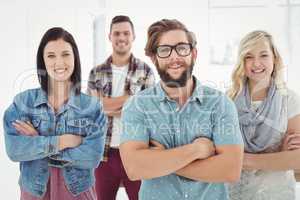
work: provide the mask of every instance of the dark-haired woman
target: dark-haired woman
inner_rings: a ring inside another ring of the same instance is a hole
[[[16,95],[13,102],[6,111],[4,115],[4,125],[6,150],[10,159],[20,163],[20,176],[19,183],[21,190],[21,200],[96,200],[94,185],[94,170],[100,162],[104,150],[105,130],[106,120],[102,108],[97,99],[81,93],[81,70],[78,49],[72,35],[62,28],[51,28],[44,35],[40,43],[37,54],[37,72],[41,88],[31,89]]]

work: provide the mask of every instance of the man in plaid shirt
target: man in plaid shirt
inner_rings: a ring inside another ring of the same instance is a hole
[[[123,105],[130,95],[134,95],[135,93],[151,86],[154,84],[154,75],[150,67],[145,63],[133,56],[131,52],[131,47],[135,37],[133,24],[128,16],[115,16],[112,20],[110,28],[109,38],[112,44],[113,51],[111,56],[102,64],[92,69],[90,73],[88,84],[88,92],[90,95],[97,96],[103,104],[104,110],[108,118],[108,127],[103,161],[95,171],[96,183],[96,188],[98,200],[115,200],[120,183],[123,184],[130,200],[137,200],[140,186],[140,181],[130,181],[127,176],[122,163],[119,152],[120,137],[122,126],[120,116]]]

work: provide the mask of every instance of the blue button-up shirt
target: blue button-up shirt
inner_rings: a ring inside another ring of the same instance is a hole
[[[123,131],[121,138],[122,142],[131,141],[142,141],[147,143],[151,140],[156,140],[169,149],[192,143],[197,137],[206,137],[212,140],[215,145],[228,145],[243,144],[239,128],[237,112],[232,101],[220,92],[211,88],[201,85],[199,81],[194,78],[196,85],[192,95],[187,101],[184,106],[180,108],[176,102],[170,99],[162,88],[160,83],[153,87],[141,92],[129,100],[124,108],[122,113]],[[228,192],[225,183],[211,183],[191,180],[172,173],[166,176],[147,180],[143,180],[139,194],[140,200],[181,200],[185,199],[192,200],[224,200],[228,199]]]
[[[49,166],[59,167],[63,169],[64,178],[68,189],[75,195],[86,190],[94,184],[94,174],[93,169],[97,167],[103,154],[105,137],[106,119],[99,101],[95,98],[83,94],[75,95],[72,91],[68,101],[56,114],[48,104],[47,95],[41,88],[28,90],[19,94],[15,97],[13,102],[6,111],[4,115],[4,124],[6,152],[12,161],[20,162],[20,178],[19,183],[22,188],[36,196],[42,196],[46,191],[49,174]],[[59,151],[58,146],[58,137],[67,133],[80,135],[83,139],[82,144],[74,148],[69,148]],[[31,122],[34,127],[38,132],[39,136],[26,136],[18,133],[12,124],[16,120],[27,121]]]

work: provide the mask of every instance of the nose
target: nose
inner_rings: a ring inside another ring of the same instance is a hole
[[[125,36],[124,34],[120,34],[118,39],[122,41],[124,41],[126,37]]]
[[[177,60],[179,57],[179,56],[174,48],[173,50],[172,48],[171,53],[169,57],[169,59],[173,60]]]
[[[57,57],[55,61],[55,66],[61,67],[59,66],[64,66],[64,62],[63,58],[59,57]]]
[[[259,67],[260,66],[260,62],[259,58],[254,58],[254,63],[253,63],[255,67]]]

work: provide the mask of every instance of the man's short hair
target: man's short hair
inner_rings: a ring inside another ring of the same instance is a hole
[[[194,48],[196,45],[196,39],[193,33],[188,30],[184,24],[179,21],[175,19],[163,19],[161,20],[156,22],[151,25],[148,29],[147,38],[148,36],[147,41],[145,49],[145,53],[146,55],[151,57],[151,56],[155,55],[157,46],[160,38],[161,37],[163,33],[173,30],[181,30],[185,32],[188,40],[192,45]]]
[[[118,15],[114,17],[111,22],[110,27],[110,33],[112,29],[112,27],[113,25],[119,23],[126,22],[130,23],[132,30],[133,34],[134,32],[134,26],[131,20],[128,16],[122,15]]]

